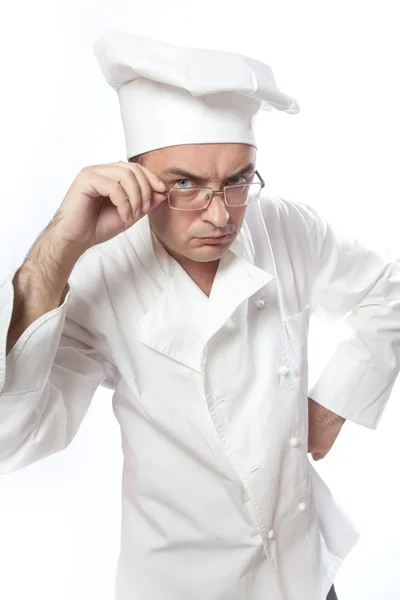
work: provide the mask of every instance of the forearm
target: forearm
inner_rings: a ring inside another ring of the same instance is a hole
[[[6,355],[8,355],[12,348],[23,333],[30,325],[44,314],[60,306],[64,300],[67,290],[68,279],[74,267],[82,252],[58,241],[51,228],[45,230],[35,242],[21,267],[16,273],[13,280],[14,292],[14,300],[13,311],[7,337]]]

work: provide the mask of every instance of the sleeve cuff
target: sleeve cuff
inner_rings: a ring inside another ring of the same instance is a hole
[[[16,270],[0,284],[0,391],[1,395],[12,394],[20,394],[29,392],[40,387],[48,376],[48,368],[43,367],[51,365],[60,340],[67,312],[67,307],[71,293],[69,283],[62,305],[46,313],[34,321],[21,335],[7,356],[6,351],[7,338],[13,310],[14,298],[13,280]],[[19,356],[23,353],[23,359],[19,360]]]
[[[390,395],[396,379],[391,372],[384,372],[377,368],[376,364],[372,361],[367,364],[355,356],[351,348],[341,348],[334,355],[318,380],[310,391],[309,396],[321,405],[338,415],[348,420],[371,429],[376,429],[380,421],[383,412]]]

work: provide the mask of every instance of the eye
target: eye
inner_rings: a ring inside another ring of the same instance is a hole
[[[173,183],[174,186],[177,185],[177,188],[175,189],[187,189],[192,187],[196,187],[193,185],[188,185],[188,183],[189,183],[193,184],[194,182],[188,179],[181,179],[174,182]]]
[[[239,176],[235,176],[229,179],[227,183],[227,185],[236,185],[247,184],[248,182],[247,178],[245,176],[241,175]]]

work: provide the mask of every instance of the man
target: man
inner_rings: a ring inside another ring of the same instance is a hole
[[[271,68],[252,59],[218,51],[182,48],[110,30],[96,45],[96,54],[108,82],[118,91],[129,161],[87,167],[78,174],[55,217],[35,243],[23,264],[1,284],[1,339],[7,353],[0,356],[0,468],[5,474],[66,448],[76,434],[99,384],[113,388],[113,408],[121,428],[124,455],[121,546],[116,585],[117,600],[320,600],[336,598],[332,584],[341,563],[359,536],[307,458],[308,441],[316,459],[327,454],[346,418],[373,429],[377,425],[399,370],[400,282],[395,267],[351,240],[340,238],[312,208],[263,194],[263,173],[257,169],[254,118],[260,108],[298,112],[297,102],[277,89]],[[355,336],[341,344],[308,398],[307,365],[307,334],[310,315],[316,309],[347,320]]]

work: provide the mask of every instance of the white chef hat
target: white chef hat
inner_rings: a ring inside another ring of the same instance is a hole
[[[128,158],[156,149],[182,144],[219,143],[244,143],[256,146],[255,129],[255,117],[259,110],[270,111],[274,108],[292,114],[299,113],[299,107],[295,99],[278,90],[272,70],[269,66],[251,58],[226,51],[180,47],[157,40],[110,29],[94,46],[96,56],[106,80],[118,93]]]

